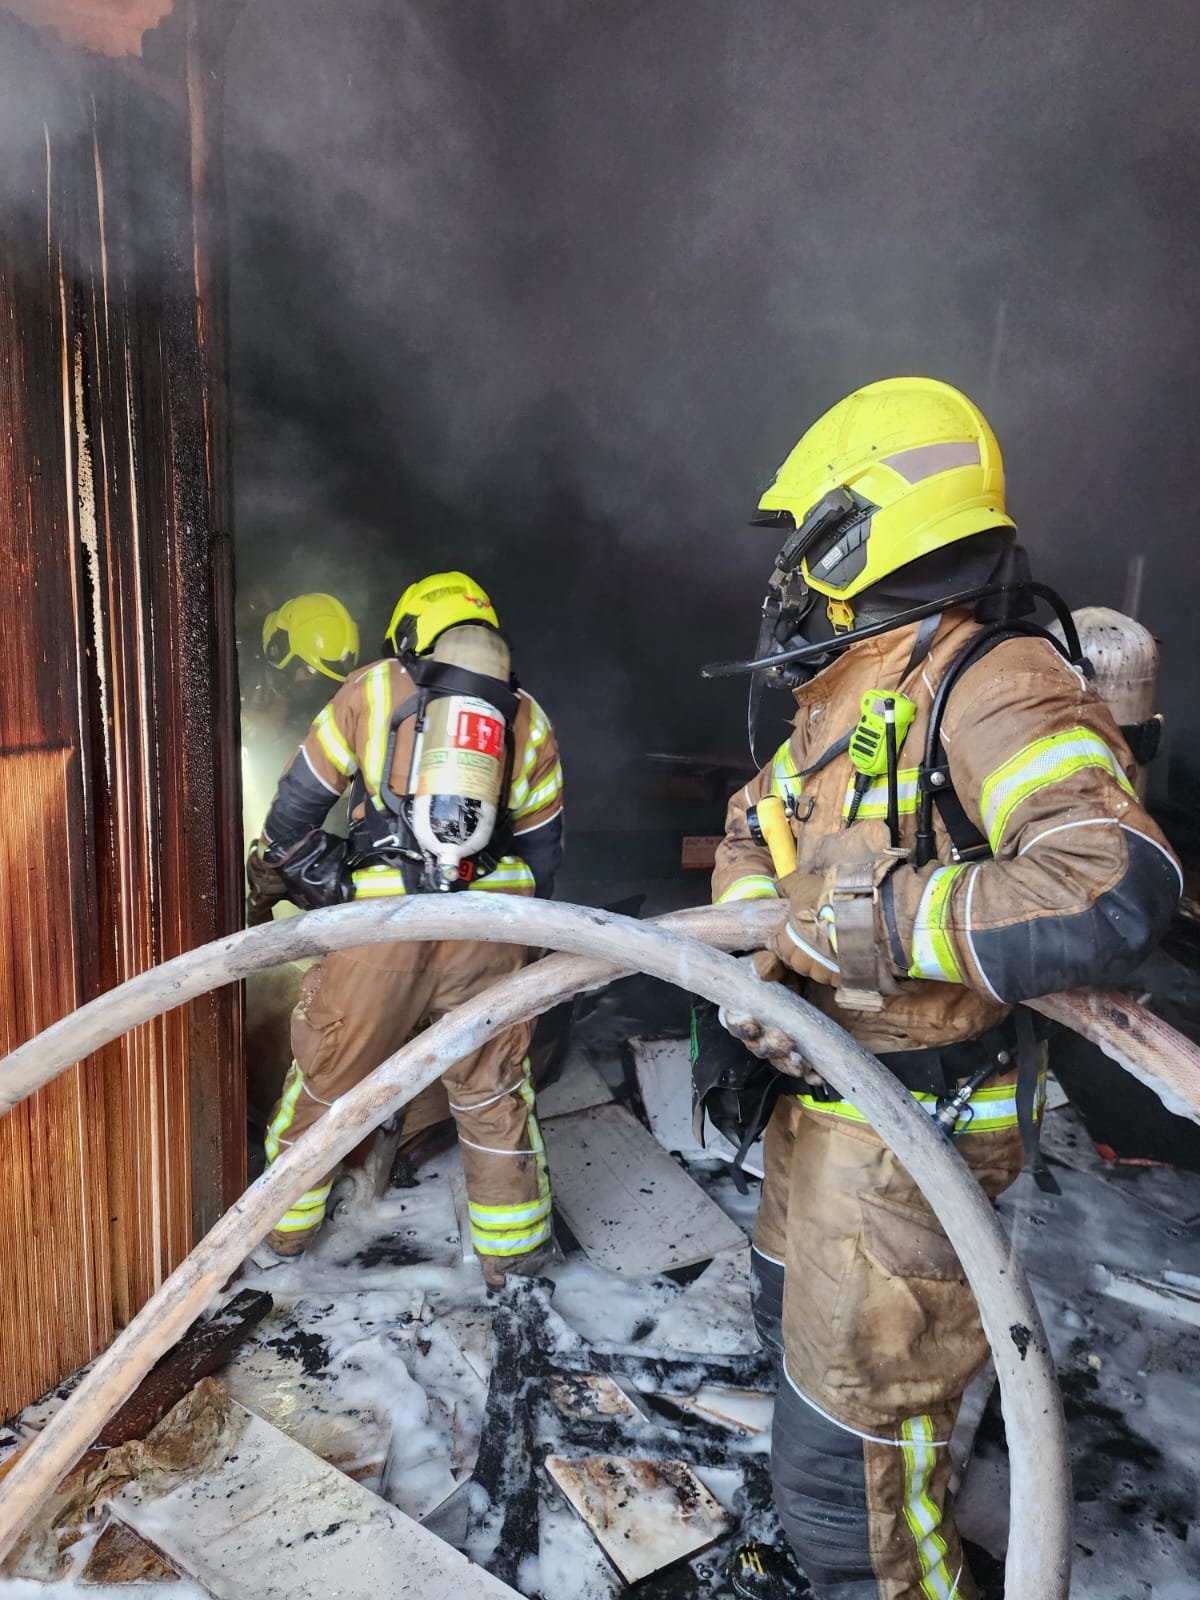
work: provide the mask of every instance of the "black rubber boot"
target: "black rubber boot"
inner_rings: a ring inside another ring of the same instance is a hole
[[[731,1583],[734,1594],[746,1600],[796,1600],[812,1594],[811,1587],[784,1550],[755,1541],[751,1541],[738,1547],[731,1561]]]

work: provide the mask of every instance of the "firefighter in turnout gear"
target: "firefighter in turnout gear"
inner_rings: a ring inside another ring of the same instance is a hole
[[[369,896],[478,890],[548,898],[562,853],[562,777],[554,731],[539,704],[515,685],[494,610],[482,588],[463,573],[443,573],[409,587],[395,609],[386,638],[391,655],[353,674],[319,716],[282,777],[263,830],[263,856],[297,903],[309,908]],[[376,945],[330,953],[306,974],[292,1021],[293,1064],[267,1130],[266,1151],[269,1162],[319,1118],[327,1107],[427,1024],[524,965],[528,952],[507,944],[449,941]],[[531,1028],[512,1026],[445,1072],[442,1080],[457,1127],[467,1182],[472,1241],[490,1283],[536,1266],[552,1245],[549,1182],[527,1059]],[[330,1179],[305,1194],[280,1221],[268,1242],[280,1254],[298,1254],[323,1220]],[[350,839],[322,832],[321,821],[349,785]]]
[[[884,1063],[949,1133],[989,1197],[1000,1195],[1030,1158],[1040,1095],[1039,1052],[1019,1001],[1083,984],[1110,984],[1130,974],[1167,927],[1182,884],[1176,859],[1135,795],[1130,746],[1081,668],[1029,619],[1031,582],[1005,506],[1002,460],[989,425],[968,398],[941,382],[915,378],[872,383],[835,406],[802,437],[761,500],[756,523],[779,528],[783,544],[764,611],[773,672],[795,692],[792,732],[730,805],[712,883],[716,903],[778,895],[788,911],[772,949],[753,958],[762,978],[795,986]],[[788,1083],[766,1129],[764,1182],[752,1257],[755,1325],[780,1365],[772,1466],[779,1517],[816,1595],[835,1600],[973,1600],[975,1590],[947,1502],[948,1442],[964,1389],[988,1354],[973,1298],[953,1249],[913,1181],[857,1111],[825,1088],[812,1061],[812,1083]],[[769,795],[784,801],[797,856],[795,869],[779,876],[755,810]],[[825,598],[833,636],[805,640],[815,598]],[[769,1053],[753,1017],[724,1019],[754,1050]]]

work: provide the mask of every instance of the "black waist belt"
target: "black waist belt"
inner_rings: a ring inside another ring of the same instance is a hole
[[[971,1075],[989,1058],[995,1061],[998,1073],[1017,1065],[1018,1044],[1015,1025],[1011,1017],[969,1040],[914,1050],[882,1053],[876,1058],[911,1092],[932,1094],[940,1097],[952,1094],[961,1080]]]

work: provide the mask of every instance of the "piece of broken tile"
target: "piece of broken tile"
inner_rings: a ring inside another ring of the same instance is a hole
[[[774,1407],[773,1396],[758,1390],[730,1389],[706,1385],[697,1390],[694,1395],[673,1397],[671,1402],[683,1410],[745,1433],[762,1434],[768,1431],[771,1425]]]
[[[79,1580],[83,1585],[121,1585],[178,1581],[180,1574],[159,1549],[118,1518],[112,1518],[96,1540]]]
[[[485,1308],[465,1308],[440,1314],[435,1325],[451,1338],[477,1376],[485,1386],[490,1382],[493,1357],[493,1332],[490,1312]]]
[[[723,1355],[752,1353],[759,1348],[751,1311],[750,1250],[744,1243],[739,1248],[721,1253],[675,1300],[661,1316],[646,1341],[649,1346],[666,1351],[701,1352]]]
[[[634,1420],[641,1418],[642,1414],[615,1381],[607,1375],[582,1373],[560,1373],[549,1377],[548,1388],[551,1399],[560,1412],[565,1416],[578,1419],[590,1419],[612,1417]]]
[[[232,1400],[222,1445],[206,1467],[165,1485],[167,1492],[155,1495],[138,1483],[129,1484],[114,1498],[114,1511],[219,1600],[327,1600],[334,1594],[341,1600],[497,1600],[516,1594],[421,1526]]]
[[[591,1456],[571,1460],[553,1455],[546,1457],[546,1471],[584,1522],[622,1579],[630,1585],[709,1546],[728,1530],[730,1522],[720,1505],[684,1463],[676,1461],[647,1462],[607,1456]]]
[[[586,1109],[611,1101],[613,1097],[609,1086],[583,1050],[574,1045],[567,1054],[560,1077],[552,1083],[537,1091],[537,1115],[543,1120]]]
[[[630,1276],[651,1274],[699,1263],[745,1242],[742,1231],[667,1154],[636,1118],[622,1106],[610,1104],[551,1119],[544,1130],[558,1209],[591,1262],[612,1272]]]
[[[344,1376],[336,1365],[317,1372],[309,1372],[303,1345],[293,1349],[286,1337],[250,1347],[222,1370],[219,1381],[233,1398],[322,1459],[372,1490],[379,1491],[389,1448],[391,1422],[387,1415],[344,1392]]]

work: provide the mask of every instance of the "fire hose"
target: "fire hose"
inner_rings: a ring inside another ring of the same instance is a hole
[[[976,1298],[998,1373],[1010,1446],[1012,1526],[1022,1532],[1009,1548],[1006,1572],[1008,1593],[1052,1600],[1067,1596],[1070,1561],[1071,1490],[1062,1407],[1049,1345],[1031,1290],[991,1206],[956,1151],[886,1069],[831,1021],[781,985],[763,984],[749,968],[721,951],[761,948],[781,913],[773,901],[696,910],[645,923],[596,910],[512,897],[476,893],[371,901],[320,911],[229,936],[144,973],[77,1010],[0,1061],[0,1114],[64,1069],[142,1022],[248,974],[326,951],[395,940],[475,939],[559,950],[465,1003],[406,1045],[333,1105],[322,1120],[284,1153],[230,1209],[123,1330],[9,1472],[0,1499],[0,1558],[8,1552],[39,1507],[161,1355],[171,1348],[290,1205],[384,1120],[497,1032],[633,970],[670,982],[785,1034],[843,1097],[853,1102],[909,1170],[954,1245]],[[1176,1063],[1170,1089],[1177,1108],[1200,1112],[1200,1052],[1173,1036],[1193,1057]],[[1139,1076],[1154,1076],[1154,1038],[1116,1023]],[[1106,1034],[1101,1013],[1089,1018],[1093,1037]],[[1052,1002],[1069,1014],[1073,996]]]

